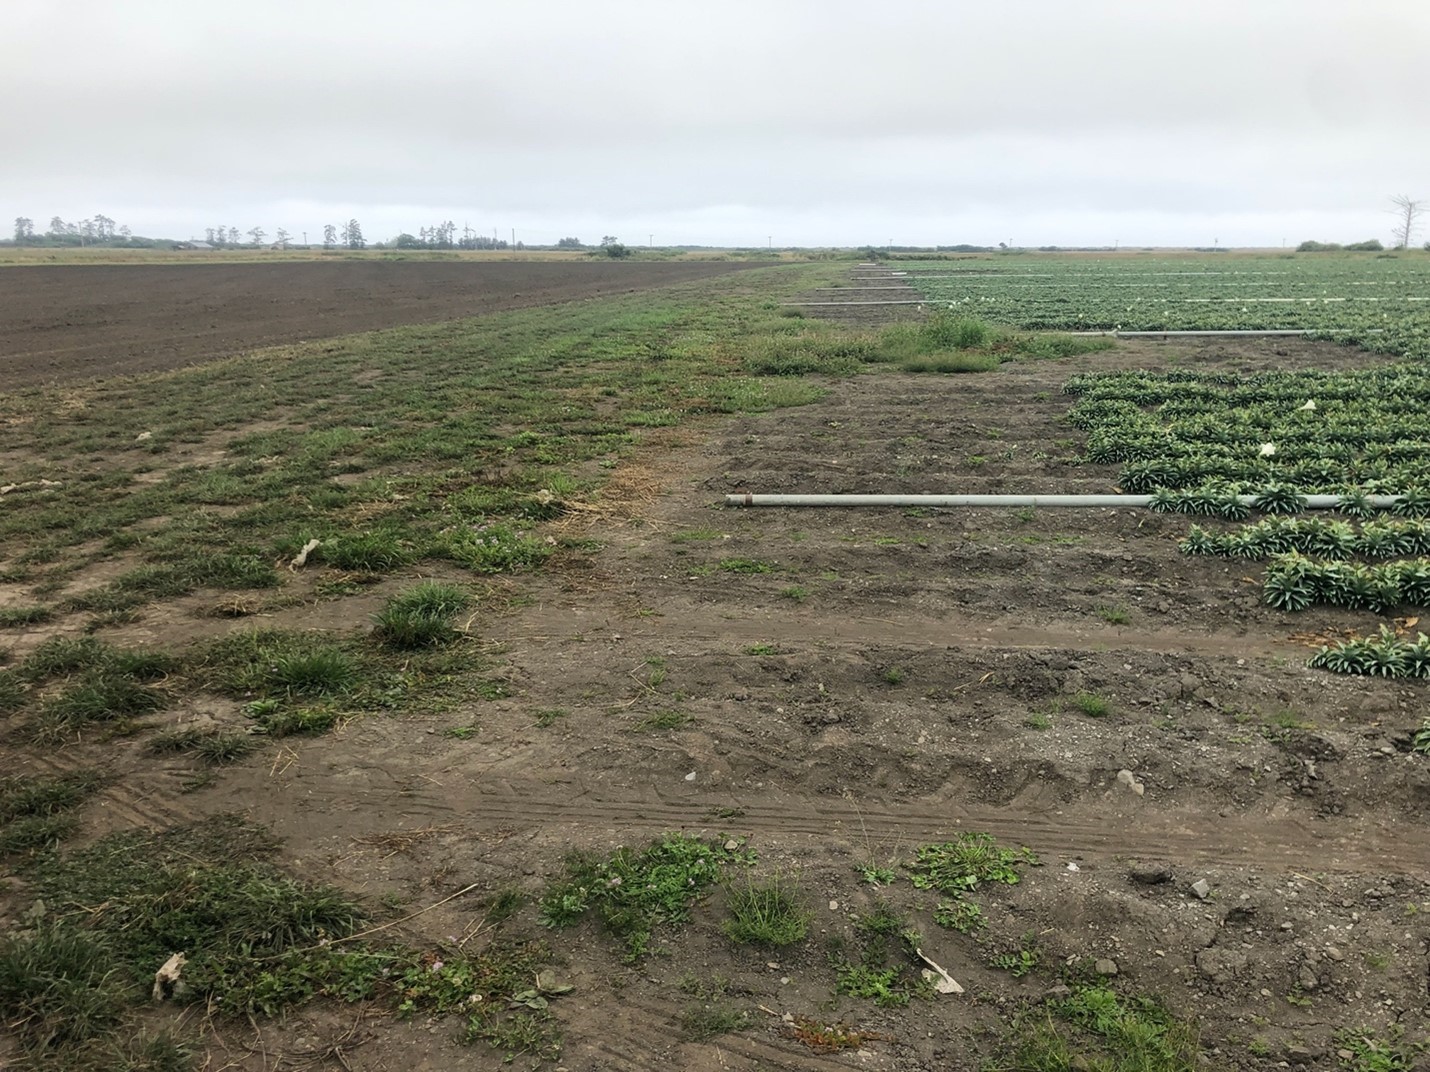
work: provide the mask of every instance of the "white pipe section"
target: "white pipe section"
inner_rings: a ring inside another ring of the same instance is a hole
[[[1120,507],[1147,507],[1155,496],[1112,494],[762,494],[743,493],[726,495],[726,506],[779,506],[888,507],[1012,507],[1035,506],[1089,508]],[[1342,504],[1344,497],[1339,495],[1307,495],[1301,497],[1304,508],[1333,509]],[[1387,508],[1399,501],[1399,496],[1366,496],[1369,505],[1379,509]],[[1258,495],[1239,495],[1238,499],[1246,506],[1255,505]]]

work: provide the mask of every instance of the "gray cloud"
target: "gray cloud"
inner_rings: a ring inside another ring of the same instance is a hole
[[[1417,0],[1201,0],[1197,2],[1018,0],[973,3],[824,0],[478,3],[231,0],[11,0],[0,131],[0,210],[44,219],[103,211],[142,231],[183,235],[220,221],[316,233],[325,222],[355,214],[375,239],[442,218],[519,230],[532,240],[657,232],[657,241],[814,243],[974,241],[1279,244],[1283,237],[1357,238],[1386,232],[1386,194],[1430,194],[1430,144],[1423,104],[1430,7]]]

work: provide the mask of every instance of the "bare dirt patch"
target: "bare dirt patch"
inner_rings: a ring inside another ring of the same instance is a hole
[[[8,387],[171,369],[255,349],[407,324],[427,323],[608,295],[705,278],[749,266],[733,262],[608,263],[514,262],[486,263],[337,261],[240,265],[79,265],[0,268],[0,370]]]

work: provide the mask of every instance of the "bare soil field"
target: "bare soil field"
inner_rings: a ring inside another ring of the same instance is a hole
[[[586,299],[714,276],[749,266],[730,262],[619,263],[406,261],[382,263],[345,260],[333,263],[298,262],[245,265],[88,265],[0,267],[0,381],[6,388],[176,368],[258,348],[408,324],[437,322],[492,312]]]
[[[1376,628],[1376,615],[1318,608],[1293,617],[1263,606],[1249,564],[1180,554],[1189,519],[1134,510],[755,510],[725,506],[728,492],[1112,492],[1118,468],[1077,462],[1084,436],[1066,424],[1062,385],[1073,372],[1108,369],[1341,367],[1377,359],[1319,342],[1239,339],[1132,343],[1065,361],[1016,361],[979,376],[910,375],[882,370],[828,381],[817,404],[654,431],[613,472],[603,511],[548,523],[550,533],[597,541],[539,573],[499,579],[470,627],[470,652],[499,666],[503,688],[436,715],[353,718],[322,738],[289,737],[195,789],[188,758],[152,755],[129,737],[52,749],[7,742],[19,769],[64,770],[100,763],[115,779],[91,805],[86,836],[237,811],[274,829],[291,872],[408,906],[398,931],[417,943],[463,943],[484,932],[482,898],[517,889],[529,899],[501,933],[545,937],[569,993],[550,1002],[566,1041],[557,1066],[573,1072],[862,1069],[913,1072],[1005,1067],[1014,1027],[1070,993],[1063,980],[1095,971],[1124,994],[1153,996],[1179,1018],[1197,1021],[1207,1069],[1411,1067],[1351,1065],[1343,1031],[1383,1040],[1421,1032],[1430,1013],[1430,767],[1409,745],[1427,705],[1424,684],[1337,677],[1305,668],[1309,637]],[[591,920],[562,933],[540,927],[534,903],[573,849],[602,853],[674,830],[738,842],[758,853],[760,872],[793,874],[813,913],[809,940],[781,951],[731,943],[720,927],[728,892],[718,888],[684,927],[658,931],[655,952],[632,964]],[[497,1067],[497,1057],[457,1044],[450,1022],[325,1003],[253,1025],[191,1015],[215,1069],[436,1070]],[[901,1009],[833,993],[836,960],[885,901],[905,917],[964,993],[920,996]],[[968,935],[938,924],[939,893],[911,885],[906,868],[917,848],[976,831],[1037,853],[1018,883],[975,892],[987,926]],[[284,629],[360,627],[390,594],[419,576],[452,579],[460,570],[406,569],[339,603],[303,597],[259,620]],[[212,616],[210,591],[98,632],[114,645],[172,647],[234,626]],[[244,725],[237,702],[209,699],[146,718],[146,724]],[[818,1052],[803,1024],[839,1022],[863,1040],[842,1053]],[[737,1016],[712,1040],[690,1027],[715,1009]],[[313,569],[283,579],[300,596],[337,575]],[[7,636],[22,656],[52,625]],[[613,268],[589,286],[637,285]],[[574,268],[553,277],[572,297]]]

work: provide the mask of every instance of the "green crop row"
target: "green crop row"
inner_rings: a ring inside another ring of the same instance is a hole
[[[1423,520],[1396,520],[1368,523],[1358,528],[1350,523],[1331,519],[1271,517],[1223,534],[1212,533],[1194,524],[1178,547],[1184,554],[1253,559],[1263,559],[1294,552],[1337,560],[1358,557],[1370,559],[1391,559],[1411,555],[1430,555],[1430,522]]]
[[[1281,610],[1301,611],[1316,603],[1381,613],[1399,606],[1430,607],[1430,559],[1423,558],[1372,565],[1364,565],[1340,561],[1324,562],[1293,552],[1274,559],[1268,567],[1263,584],[1263,601]]]
[[[1401,640],[1390,627],[1382,626],[1378,635],[1362,637],[1323,647],[1308,662],[1308,666],[1337,673],[1392,678],[1430,678],[1430,638],[1420,632],[1414,641]]]

